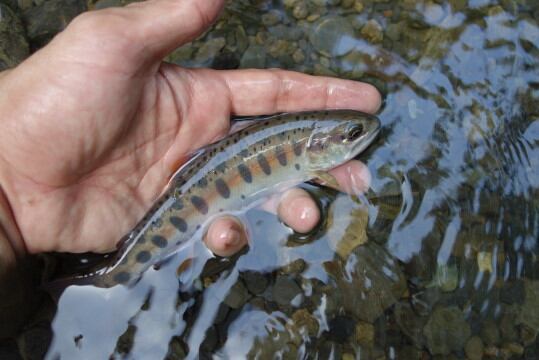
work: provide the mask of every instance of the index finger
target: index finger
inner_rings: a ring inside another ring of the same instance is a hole
[[[275,69],[264,70],[252,69],[224,71],[218,73],[229,89],[229,97],[232,113],[240,115],[247,115],[268,114],[278,112],[323,109],[330,109],[347,108],[372,113],[377,111],[381,104],[381,96],[375,87],[370,84],[349,80],[320,76],[313,76],[290,71]]]

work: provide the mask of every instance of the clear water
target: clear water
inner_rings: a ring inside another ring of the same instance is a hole
[[[241,66],[279,67],[373,82],[385,94],[385,104],[379,115],[384,129],[369,151],[361,156],[373,174],[372,190],[364,196],[354,197],[307,185],[307,189],[317,196],[324,213],[324,223],[309,236],[298,237],[272,216],[256,210],[246,214],[253,241],[249,249],[233,260],[211,259],[202,246],[149,273],[134,289],[115,288],[69,287],[61,297],[52,324],[54,335],[48,354],[49,358],[211,358],[356,358],[360,359],[467,358],[539,358],[539,272],[538,259],[539,215],[539,109],[539,4],[535,1],[361,1],[362,7],[350,1],[234,1],[211,31],[186,48],[176,51],[169,59],[183,65],[234,68]],[[178,284],[176,272],[183,260],[195,256],[192,265],[182,267],[183,285]],[[268,54],[262,60],[252,54],[261,48]],[[304,4],[308,16],[299,18]],[[216,50],[202,47],[213,43]]]

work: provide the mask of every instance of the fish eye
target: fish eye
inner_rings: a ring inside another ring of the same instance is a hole
[[[350,128],[348,132],[347,131],[346,139],[349,141],[353,141],[357,139],[362,135],[363,131],[363,125],[362,127],[361,123]]]

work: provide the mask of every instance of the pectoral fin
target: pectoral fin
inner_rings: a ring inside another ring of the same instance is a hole
[[[321,185],[335,189],[340,191],[340,187],[335,177],[330,174],[326,172],[315,172],[313,177],[314,179],[313,180]]]

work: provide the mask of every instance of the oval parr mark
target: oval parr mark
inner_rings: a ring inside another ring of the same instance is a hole
[[[252,181],[252,176],[251,172],[248,167],[244,164],[239,164],[238,167],[239,174],[246,183],[251,183]]]
[[[263,171],[266,175],[270,175],[272,171],[271,168],[271,167],[266,157],[262,154],[258,154],[257,156],[257,160],[259,165]]]
[[[208,206],[208,205],[204,199],[198,196],[195,195],[191,197],[191,202],[196,209],[202,214],[205,215],[207,214],[209,209]]]
[[[167,245],[168,241],[162,236],[158,235],[154,235],[151,240],[153,244],[159,248],[165,248]]]
[[[208,184],[207,178],[203,177],[199,179],[198,183],[198,187],[203,188],[205,188]]]
[[[122,271],[123,272],[116,273],[113,277],[113,279],[116,283],[123,284],[127,283],[130,280],[131,276],[128,272]]]
[[[148,262],[151,258],[151,255],[149,251],[143,250],[144,251],[140,251],[136,256],[136,261],[139,263],[144,263]]]
[[[224,173],[227,169],[227,167],[226,162],[223,162],[219,164],[214,168],[218,171],[222,173]]]
[[[281,166],[286,166],[287,164],[287,157],[286,153],[281,145],[279,145],[275,147],[275,155],[277,158]]]
[[[221,196],[222,197],[226,199],[230,197],[230,189],[226,183],[222,178],[217,178],[215,181],[216,190]]]
[[[299,142],[294,142],[293,147],[293,151],[296,156],[300,156],[302,154],[303,148],[302,144]]]
[[[173,203],[172,204],[172,208],[176,210],[180,210],[183,209],[184,206],[182,200],[180,199],[175,199]]]
[[[171,216],[170,219],[169,219],[173,226],[181,232],[183,232],[187,231],[187,226],[188,228],[186,221],[182,218],[174,216]]]
[[[300,165],[296,163],[295,166],[294,164],[295,169],[299,171],[301,167],[300,166]]]

